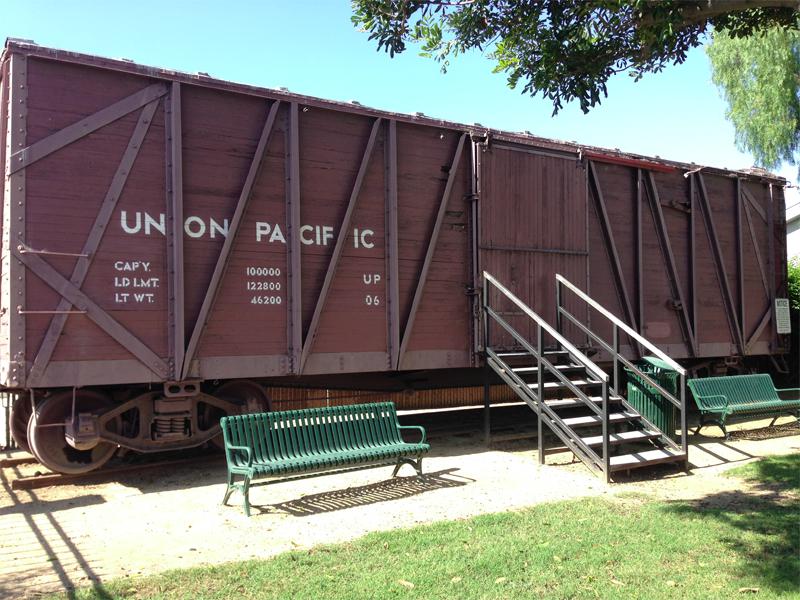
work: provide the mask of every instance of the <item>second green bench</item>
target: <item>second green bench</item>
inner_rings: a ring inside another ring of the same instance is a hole
[[[732,415],[774,415],[771,425],[783,414],[793,414],[800,419],[800,389],[795,388],[783,389],[775,389],[770,376],[766,374],[749,375],[714,377],[687,380],[687,384],[692,392],[701,415],[701,422],[695,431],[696,435],[704,425],[712,423],[718,424],[727,440],[728,436],[725,426],[726,419]],[[781,394],[788,397],[781,398]]]

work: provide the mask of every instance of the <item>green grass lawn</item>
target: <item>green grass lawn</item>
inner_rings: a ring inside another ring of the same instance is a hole
[[[800,598],[800,507],[793,494],[760,498],[735,490],[707,497],[698,503],[653,501],[639,495],[612,499],[586,499],[541,505],[522,511],[481,516],[469,520],[446,522],[399,531],[372,534],[351,543],[285,553],[273,559],[167,572],[158,576],[112,582],[99,589],[79,591],[77,598],[343,598],[647,598],[740,598],[756,592],[758,598]],[[769,480],[794,481],[800,454],[748,465],[738,472],[743,477]],[[254,535],[259,535],[259,522],[253,519]]]
[[[727,476],[738,477],[747,481],[776,486],[780,488],[791,490],[795,492],[800,492],[800,453],[781,456],[777,456],[755,461],[726,472]]]

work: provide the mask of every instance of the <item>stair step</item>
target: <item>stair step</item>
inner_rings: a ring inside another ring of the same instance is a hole
[[[566,408],[585,407],[586,403],[581,400],[582,399],[546,399],[545,403],[548,407],[557,409]],[[598,404],[602,403],[602,397],[598,396],[588,396],[589,400],[594,404]],[[617,396],[609,396],[609,403],[617,403],[621,401],[621,398]]]
[[[627,470],[660,463],[684,461],[687,457],[682,451],[669,448],[663,448],[610,457],[610,467],[611,471]]]
[[[602,418],[598,415],[588,415],[590,416],[585,416],[562,419],[562,423],[566,426],[572,428],[589,426],[602,424]],[[609,423],[618,423],[638,418],[641,416],[638,413],[629,411],[617,413],[609,413]]]
[[[603,382],[579,379],[571,380],[571,382],[574,386],[579,388],[599,385]],[[562,389],[569,389],[566,384],[560,381],[555,382],[546,382],[541,385],[545,390]],[[527,386],[533,389],[538,387],[538,383],[532,383]]]
[[[609,435],[609,443],[613,445],[618,444],[649,440],[659,438],[662,434],[656,431],[644,430],[634,430],[632,431],[617,433]],[[601,446],[603,441],[602,435],[580,438],[587,446]]]
[[[562,372],[571,371],[581,371],[585,369],[585,367],[580,365],[553,365],[557,370]],[[517,367],[510,369],[516,373],[538,373],[539,367]],[[544,369],[544,373],[548,373],[548,369]]]

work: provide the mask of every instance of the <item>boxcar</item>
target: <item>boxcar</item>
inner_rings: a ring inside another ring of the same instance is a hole
[[[480,272],[489,271],[541,314],[554,319],[554,274],[561,273],[675,358],[695,367],[781,357],[789,342],[776,328],[775,299],[787,295],[783,180],[764,172],[727,171],[550,140],[319,99],[43,47],[25,41],[8,41],[0,62],[4,183],[0,307],[0,386],[19,393],[13,416],[14,437],[50,468],[64,472],[84,472],[103,464],[119,446],[142,452],[198,446],[215,439],[221,414],[270,408],[266,385],[388,390],[464,385],[481,373]]]

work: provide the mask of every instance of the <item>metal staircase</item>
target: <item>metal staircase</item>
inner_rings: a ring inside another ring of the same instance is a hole
[[[686,406],[684,390],[685,371],[673,360],[560,275],[556,276],[557,325],[553,327],[488,273],[484,272],[483,297],[485,354],[487,363],[538,416],[538,446],[540,462],[545,463],[544,425],[571,451],[591,469],[609,481],[613,472],[630,470],[659,463],[681,463],[688,469]],[[662,432],[628,403],[621,393],[618,370],[624,364],[680,410],[681,445],[671,439],[672,432]],[[620,332],[628,336],[632,342],[663,360],[680,375],[679,398],[675,397],[620,353]],[[572,294],[573,302],[584,302],[587,312],[600,315],[611,324],[612,338],[610,342],[603,339],[567,309],[562,301],[565,292]],[[611,375],[602,369],[563,335],[565,321],[595,343],[606,353],[611,364]],[[509,322],[508,315],[524,323],[524,329],[533,333],[530,340]],[[503,340],[496,345],[491,344],[494,326],[499,326]],[[511,304],[513,311],[502,310]]]

